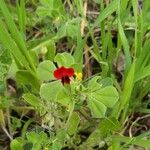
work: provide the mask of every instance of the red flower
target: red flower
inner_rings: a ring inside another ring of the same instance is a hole
[[[55,75],[53,76],[57,79],[60,79],[63,85],[66,83],[66,84],[70,84],[70,76],[71,78],[74,74],[74,69],[72,68],[66,68],[63,66],[61,66],[61,67],[55,70],[53,74]]]

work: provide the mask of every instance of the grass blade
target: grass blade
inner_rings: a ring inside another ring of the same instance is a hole
[[[92,27],[93,30],[96,26],[99,26],[101,22],[105,19],[111,14],[117,10],[118,0],[114,0],[101,12],[100,13]]]
[[[122,142],[135,145],[140,146],[146,148],[150,148],[150,140],[146,140],[137,138],[136,137],[132,138],[123,136],[113,136],[112,140],[113,138],[113,141],[120,142]]]
[[[29,63],[31,68],[35,71],[35,68],[34,63],[33,63],[28,51],[27,50],[25,43],[21,35],[16,26],[6,5],[4,1],[5,0],[0,0],[0,8],[5,19],[7,25],[12,37],[18,46],[22,54],[22,56],[23,54]]]
[[[19,49],[16,44],[13,40],[5,27],[4,23],[0,20],[0,41],[4,46],[6,48],[11,52],[15,59],[18,59],[16,60],[22,64],[22,66],[23,66],[27,69],[29,69],[29,66],[28,61],[26,61],[25,57],[22,55]]]
[[[132,64],[125,80],[124,85],[123,91],[121,97],[120,102],[120,106],[118,112],[120,112],[116,115],[118,115],[117,118],[119,117],[121,111],[124,109],[124,112],[122,114],[122,120],[124,119],[126,112],[125,113],[127,106],[128,108],[128,103],[129,103],[132,91],[134,86],[134,82],[135,68],[135,62],[132,63],[134,64]]]
[[[23,0],[18,0],[17,3],[17,8],[18,18],[20,31],[23,33],[25,33],[26,19],[25,3],[25,1]]]
[[[140,68],[140,71],[136,73],[135,82],[136,82],[146,77],[150,76],[150,65],[147,66],[141,70]]]
[[[120,38],[123,46],[126,60],[125,63],[126,70],[128,70],[129,66],[130,68],[131,62],[131,55],[130,54],[128,41],[125,34],[122,26],[121,23],[120,18],[118,21],[118,26]]]

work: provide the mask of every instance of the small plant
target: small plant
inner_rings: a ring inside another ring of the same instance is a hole
[[[104,0],[84,0],[68,0],[64,1],[60,0],[35,0],[31,1],[17,0],[14,5],[7,1],[0,0],[0,91],[0,149],[23,150],[62,150],[60,149],[88,150],[99,149],[118,150],[127,149],[150,148],[150,135],[148,131],[149,127],[147,123],[150,117],[149,113],[150,69],[150,63],[149,17],[150,4],[149,0],[140,1],[138,0],[112,0],[108,1]]]

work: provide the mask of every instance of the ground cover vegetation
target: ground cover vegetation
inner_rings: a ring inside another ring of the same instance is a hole
[[[119,150],[150,149],[150,98],[149,94],[150,88],[150,6],[150,0],[0,0],[0,149],[23,150],[101,150]]]

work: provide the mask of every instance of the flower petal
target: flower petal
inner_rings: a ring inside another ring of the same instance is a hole
[[[62,77],[63,77],[65,72],[65,68],[63,66],[59,68],[54,71],[54,73],[53,73],[55,78],[58,79],[62,79]]]
[[[61,66],[61,67],[55,70],[53,74],[55,75],[53,76],[57,79],[59,79],[63,80],[63,77],[65,80],[65,78],[68,79],[68,78],[73,76],[74,74],[74,69],[72,68],[66,68],[63,66]],[[69,78],[68,83],[70,83],[70,79]],[[66,80],[66,81],[67,81],[68,80]],[[65,81],[64,80],[64,82],[65,82]]]
[[[66,68],[66,76],[71,77],[74,75],[74,69],[72,68]]]

